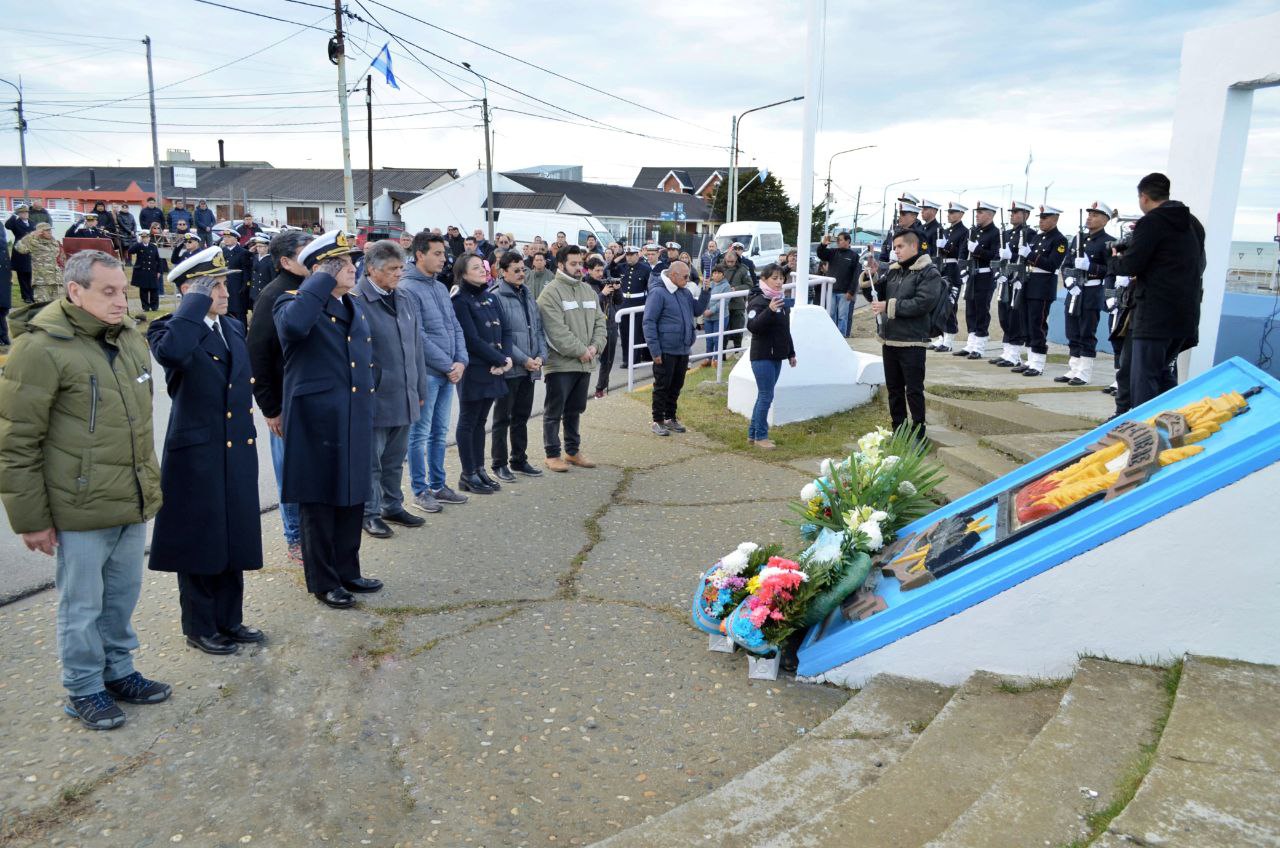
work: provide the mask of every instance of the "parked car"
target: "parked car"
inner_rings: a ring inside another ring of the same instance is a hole
[[[363,250],[369,241],[376,241],[389,239],[398,240],[403,233],[408,232],[404,227],[396,226],[372,226],[366,225],[358,227],[356,242],[357,246]]]

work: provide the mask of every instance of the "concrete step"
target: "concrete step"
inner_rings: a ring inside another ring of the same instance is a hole
[[[1062,691],[1052,687],[1013,694],[1002,690],[1003,678],[979,671],[966,682],[894,767],[876,782],[849,794],[822,816],[812,818],[759,845],[780,848],[823,846],[870,848],[915,848],[934,838],[980,797],[1037,735],[1058,707]]]
[[[947,503],[953,502],[979,488],[982,484],[970,478],[951,469],[946,469],[947,477],[937,486],[937,490],[944,498]]]
[[[1027,846],[1064,844],[1089,837],[1085,816],[1107,807],[1116,798],[1118,785],[1142,753],[1143,746],[1155,742],[1157,722],[1166,714],[1168,701],[1162,670],[1085,658],[1053,717],[1007,771],[965,812],[931,843],[928,848],[1023,848]]]
[[[1079,437],[1086,431],[1067,431],[1063,432],[1013,434],[994,436],[982,436],[978,443],[985,447],[998,452],[1021,464],[1026,464]]]
[[[955,447],[975,444],[978,440],[974,435],[953,429],[945,424],[929,422],[927,432],[928,438],[938,447]]]
[[[934,684],[881,675],[805,737],[761,765],[707,795],[596,844],[601,848],[649,848],[653,846],[753,846],[782,830],[823,815],[829,807],[849,793],[877,779],[909,749],[920,729],[931,721],[952,695],[952,689]]]
[[[945,467],[982,484],[988,483],[1019,468],[1020,464],[993,450],[979,445],[952,447],[937,450],[937,459]]]
[[[941,416],[951,427],[980,435],[1004,434],[1034,432],[1055,432],[1092,429],[1096,424],[1091,421],[1041,409],[1015,401],[983,401],[941,397],[926,393],[926,407],[932,417]]]
[[[1206,846],[1280,846],[1280,720],[1280,668],[1199,657],[1187,657],[1172,709],[1151,769],[1132,800],[1095,845],[1117,848],[1134,844],[1195,848]]]

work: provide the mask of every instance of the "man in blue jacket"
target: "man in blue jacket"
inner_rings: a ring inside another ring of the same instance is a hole
[[[208,208],[206,200],[199,200],[194,215],[195,230],[206,247],[213,243],[212,229],[216,223],[216,217],[213,211]]]
[[[178,225],[180,221],[185,221],[187,229],[193,228],[194,221],[191,212],[185,208],[185,202],[180,199],[176,199],[173,206],[168,215],[168,230],[173,231],[178,230]]]
[[[672,431],[683,433],[686,429],[677,416],[678,398],[684,384],[691,349],[696,335],[695,318],[706,310],[710,297],[710,289],[703,290],[696,284],[690,284],[690,268],[684,261],[675,260],[659,277],[649,290],[645,305],[643,326],[653,360],[654,385],[652,403],[652,433],[666,437]]]
[[[448,288],[436,278],[446,262],[445,237],[424,231],[415,235],[409,252],[414,260],[404,267],[400,288],[417,310],[423,341],[426,376],[426,391],[420,417],[411,425],[408,442],[408,458],[414,507],[428,513],[441,512],[441,503],[456,504],[466,503],[467,497],[446,486],[444,462],[454,387],[461,379],[469,360],[464,336],[451,302]]]

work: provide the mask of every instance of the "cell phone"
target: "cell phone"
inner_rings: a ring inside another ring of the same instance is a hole
[[[783,299],[784,306],[788,309],[794,308],[795,304],[795,297],[787,297]]]

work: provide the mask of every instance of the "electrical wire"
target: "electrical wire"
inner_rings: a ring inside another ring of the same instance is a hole
[[[588,123],[577,122],[554,116],[533,113],[512,109],[508,107],[492,107],[492,111],[501,111],[565,124],[582,128],[627,133],[662,142],[703,149],[723,150],[724,146],[685,141],[678,139],[657,136]]]
[[[317,25],[310,25],[300,22],[253,11],[240,7],[226,5],[208,0],[195,0],[193,1],[201,4],[238,12],[262,18],[324,32],[331,33],[331,30],[320,27]]]
[[[203,123],[157,122],[157,127],[164,128],[206,127],[211,128],[225,127],[229,128],[246,127],[270,127],[281,126],[280,120],[262,123]],[[385,120],[441,114],[462,112],[475,106],[414,112],[400,114],[379,115],[379,120]],[[103,123],[149,126],[151,121],[116,119],[109,119],[80,116],[64,116],[69,120],[76,120]],[[339,123],[338,119],[320,121],[291,121],[287,126],[321,126]],[[46,113],[32,112],[27,114],[42,117],[54,117]]]
[[[329,129],[275,130],[250,129],[246,130],[184,130],[168,133],[181,136],[192,135],[247,135],[270,136],[288,134],[341,133],[341,127]],[[468,124],[418,126],[410,127],[378,127],[378,132],[393,132],[450,129],[474,129],[476,125]],[[85,129],[77,129],[76,132],[94,134],[137,135],[137,130]],[[46,131],[66,132],[66,128],[56,127],[46,127]],[[364,126],[351,122],[351,129],[364,129]]]

